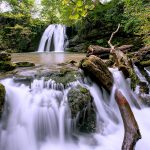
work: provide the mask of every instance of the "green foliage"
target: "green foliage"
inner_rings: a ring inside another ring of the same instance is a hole
[[[124,0],[125,4],[125,8],[124,15],[125,19],[122,21],[125,27],[124,28],[125,32],[129,33],[133,33],[135,34],[143,37],[143,41],[144,41],[146,45],[150,45],[150,13],[150,5],[148,1],[140,0]]]
[[[75,23],[79,20],[80,20],[87,15],[89,11],[94,9],[94,5],[92,1],[90,0],[83,1],[83,0],[49,0],[42,0],[42,5],[43,7],[42,12],[42,16],[43,18],[51,23],[62,23],[64,24],[71,25]]]
[[[123,13],[124,11],[123,6],[124,8],[124,3],[119,0],[113,0],[109,2],[104,4],[100,3],[97,3],[92,11],[90,11],[86,17],[81,20],[83,21],[77,24],[77,25],[79,29],[80,34],[84,35],[88,34],[92,35],[89,37],[97,37],[97,39],[101,39],[105,36],[107,36],[111,34],[116,28],[118,24],[119,23],[120,23],[123,18]],[[98,41],[97,41],[98,43],[100,42]]]
[[[22,14],[23,14],[27,16],[31,16],[32,12],[36,11],[34,9],[34,0],[22,0],[24,1],[16,0],[3,0],[4,2],[8,2],[7,3],[11,8],[12,13],[15,14],[19,14],[17,13]]]
[[[35,51],[37,48],[41,35],[45,28],[46,24],[38,19],[34,19],[28,16],[26,16],[22,14],[18,14],[18,15],[10,13],[1,13],[0,15],[1,19],[0,34],[0,50],[6,50],[10,49],[13,50],[17,50],[18,52],[22,52]]]

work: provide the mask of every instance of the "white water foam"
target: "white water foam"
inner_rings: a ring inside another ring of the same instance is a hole
[[[52,51],[59,52],[63,52],[65,47],[66,47],[67,43],[66,27],[64,25],[56,24],[51,24],[53,25],[49,25],[46,29],[43,34],[39,45],[38,52],[47,52]]]
[[[70,84],[66,90],[62,84],[58,84],[52,80],[44,81],[44,79],[38,80],[34,80],[30,87],[22,84],[14,83],[12,79],[7,79],[2,81],[1,81],[5,86],[7,91],[6,98],[7,107],[6,107],[4,112],[2,121],[0,123],[1,128],[0,131],[0,150],[64,150],[68,149],[73,150],[100,150],[98,149],[107,150],[120,150],[122,144],[124,133],[124,129],[122,121],[119,110],[114,98],[113,91],[110,100],[107,98],[109,97],[104,89],[100,89],[94,82],[90,85],[77,82]],[[78,85],[79,84],[89,89],[94,99],[95,104],[97,111],[97,132],[89,135],[78,135],[78,140],[74,140],[72,137],[71,120],[71,115],[67,100],[67,94],[70,87]],[[137,142],[135,150],[146,150],[150,149],[150,145],[149,141],[150,137],[150,121],[149,116],[150,112],[150,108],[137,109],[134,104],[130,98],[129,102],[139,126],[142,135],[142,139]],[[113,89],[114,91],[116,87],[123,91],[124,97],[129,97],[128,95],[129,91],[125,89],[127,84],[121,73],[117,70],[112,70],[113,74],[115,78],[115,85]]]

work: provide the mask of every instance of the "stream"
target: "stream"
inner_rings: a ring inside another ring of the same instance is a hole
[[[150,150],[150,118],[149,120],[150,112],[150,108],[146,107],[139,103],[141,109],[137,109],[128,94],[130,89],[127,82],[124,78],[121,72],[116,69],[110,69],[114,78],[114,87],[109,97],[104,89],[100,89],[96,83],[90,81],[90,84],[88,81],[84,83],[78,80],[74,82],[69,86],[65,87],[61,84],[56,84],[54,80],[49,79],[48,81],[43,78],[39,79],[34,79],[30,85],[26,85],[22,83],[17,83],[11,78],[4,79],[0,81],[6,87],[6,101],[2,119],[0,122],[0,150],[64,150],[68,149],[73,150],[120,150],[122,144],[124,133],[124,129],[122,119],[117,105],[114,98],[114,88],[119,88],[127,99],[131,107],[137,121],[142,137],[136,144],[135,150]],[[97,112],[96,111],[97,121],[97,131],[95,133],[87,134],[83,134],[77,133],[74,137],[74,131],[72,128],[72,124],[70,108],[68,104],[68,99],[67,95],[71,87],[76,87],[78,84],[88,89],[93,97]],[[37,64],[46,65],[44,64],[62,63],[68,61],[74,60],[78,62],[84,57],[80,54],[58,53],[45,53],[15,54],[12,55],[12,61],[18,61],[22,60],[27,61],[31,61]],[[98,130],[100,126],[102,130]]]

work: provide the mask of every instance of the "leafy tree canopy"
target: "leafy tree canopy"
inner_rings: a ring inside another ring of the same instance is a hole
[[[125,8],[124,13],[125,18],[122,22],[124,23],[124,28],[127,33],[133,32],[133,33],[143,37],[143,42],[144,40],[145,44],[150,45],[150,5],[149,0],[124,0],[125,4]]]

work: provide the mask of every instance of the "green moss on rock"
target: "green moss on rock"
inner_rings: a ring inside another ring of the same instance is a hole
[[[78,115],[78,119],[76,124],[76,128],[81,132],[87,133],[94,132],[96,128],[96,113],[93,104],[93,99],[90,93],[86,88],[79,85],[76,87],[71,89],[68,94],[68,100],[72,115],[72,118],[76,118]]]
[[[9,61],[0,61],[0,71],[4,71],[3,72],[7,71],[11,71],[15,69],[16,67],[17,66]]]
[[[15,63],[17,67],[31,67],[35,66],[35,64],[30,62],[18,62],[16,63]]]
[[[11,59],[11,55],[10,54],[5,52],[1,52],[0,55],[0,61],[10,61]]]
[[[145,60],[147,61],[141,61],[140,64],[141,66],[146,67],[150,66],[150,60]]]
[[[66,67],[62,67],[59,72],[53,73],[50,75],[50,78],[54,80],[58,83],[62,83],[65,87],[68,83],[76,81],[78,77],[79,75],[80,77],[80,73],[78,71],[71,68]]]

